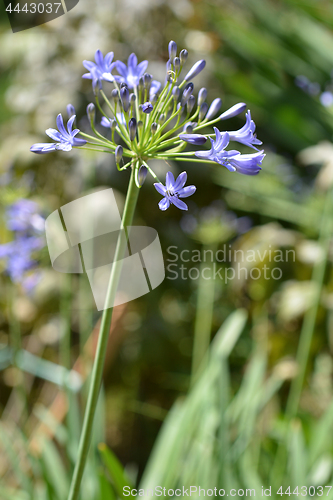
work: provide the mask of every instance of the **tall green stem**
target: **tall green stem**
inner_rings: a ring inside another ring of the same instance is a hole
[[[89,450],[92,432],[94,417],[99,395],[108,340],[112,316],[113,308],[107,308],[103,310],[96,353],[92,371],[91,380],[80,441],[77,462],[75,467],[69,494],[68,500],[77,500],[79,494],[81,482]],[[110,278],[106,299],[106,304],[112,303],[116,293],[122,266],[122,260],[125,254],[125,250],[127,246],[127,240],[125,228],[131,226],[137,201],[139,190],[135,183],[135,169],[133,165],[126,198],[122,221],[122,226],[118,238],[114,261]]]

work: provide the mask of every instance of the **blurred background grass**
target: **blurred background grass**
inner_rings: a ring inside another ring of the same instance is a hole
[[[196,163],[186,165],[190,182],[198,186],[186,216],[174,209],[161,213],[157,206],[159,197],[148,182],[142,188],[135,222],[157,228],[164,251],[172,244],[181,249],[223,248],[225,243],[239,250],[295,249],[295,262],[282,262],[283,276],[278,280],[252,279],[202,283],[197,280],[167,279],[153,292],[119,309],[110,343],[96,433],[86,479],[85,498],[92,498],[98,489],[113,499],[108,481],[115,471],[99,476],[100,456],[96,454],[97,444],[104,440],[124,465],[133,484],[143,476],[143,484],[153,484],[158,479],[171,487],[194,480],[199,484],[273,484],[270,472],[278,455],[290,473],[276,472],[285,485],[318,480],[329,484],[332,474],[333,443],[331,426],[333,327],[333,302],[332,247],[327,245],[327,265],[319,295],[311,272],[325,252],[323,240],[318,241],[326,192],[333,178],[333,107],[321,105],[321,92],[332,90],[333,50],[333,7],[331,1],[283,0],[212,1],[176,0],[150,2],[82,0],[70,13],[50,23],[13,35],[2,4],[0,22],[0,176],[1,244],[12,239],[5,225],[5,208],[22,197],[36,200],[45,216],[71,200],[105,186],[115,188],[121,205],[129,175],[117,171],[112,157],[81,151],[37,157],[29,152],[30,144],[43,141],[43,130],[54,125],[56,115],[72,102],[80,118],[78,128],[86,128],[85,107],[93,98],[89,82],[81,79],[83,59],[91,60],[97,48],[114,51],[116,59],[126,60],[131,51],[150,61],[149,70],[156,79],[163,79],[169,39],[190,51],[188,66],[199,58],[207,59],[207,68],[194,83],[209,88],[209,101],[222,96],[224,109],[241,100],[248,104],[267,154],[261,174],[251,179]],[[75,455],[93,352],[99,314],[93,308],[87,280],[80,275],[62,276],[52,270],[46,248],[37,255],[43,278],[31,294],[10,282],[3,263],[0,291],[0,385],[0,409],[2,413],[0,471],[5,498],[15,498],[12,488],[21,491],[17,498],[66,498],[66,489]],[[187,407],[173,409],[151,456],[158,433],[172,405],[187,394],[190,387],[194,330],[201,341],[198,358],[230,313],[242,307],[238,338],[233,350],[219,357],[224,378],[210,372],[201,384],[208,384],[207,400],[190,395],[185,404],[198,415],[198,423],[181,416]],[[285,446],[286,407],[290,384],[297,372],[296,354],[304,316],[319,302],[297,420],[293,421],[292,447]],[[186,444],[163,462],[163,473],[156,474],[153,464],[162,463],[164,436],[178,425],[188,431]],[[62,377],[55,386],[54,365],[38,365],[37,358],[79,371],[84,389],[66,388]],[[235,445],[224,461],[216,436]],[[170,169],[178,174],[183,165],[154,164],[159,175]],[[317,431],[325,427],[327,439],[316,450]],[[10,354],[8,349],[37,356],[30,365],[26,358]],[[294,82],[301,74],[309,80],[305,90]],[[203,450],[210,450],[206,457],[207,476],[199,459]],[[228,125],[229,129],[240,128],[243,118],[236,117]],[[253,267],[276,266],[267,260],[246,264]],[[193,460],[182,476],[179,471],[191,456]],[[254,399],[245,398],[247,384]],[[222,385],[226,397],[219,400]],[[187,263],[188,268],[200,266],[196,263]],[[290,463],[300,464],[294,471]]]

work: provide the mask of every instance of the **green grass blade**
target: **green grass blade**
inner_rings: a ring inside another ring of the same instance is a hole
[[[132,488],[133,487],[127,477],[123,467],[115,455],[104,443],[100,443],[98,447],[102,460],[110,475],[114,485],[116,491],[120,497],[127,498],[124,494],[123,488],[126,486]]]

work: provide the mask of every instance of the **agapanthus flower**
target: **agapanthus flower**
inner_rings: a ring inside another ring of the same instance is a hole
[[[106,118],[104,115],[101,119],[101,125],[106,128],[111,128],[111,118]],[[126,121],[125,117],[123,113],[118,113],[116,114],[117,120],[117,122],[123,124],[121,125],[126,125]]]
[[[161,87],[161,83],[160,82],[156,80],[152,80],[150,87],[150,93],[149,91],[150,100],[152,100],[153,96],[158,94],[158,91],[159,93]]]
[[[41,234],[44,230],[45,220],[39,212],[39,208],[37,204],[31,200],[21,199],[16,202],[7,208],[6,213],[6,225],[13,235],[13,240],[7,243],[0,245],[0,259],[5,259],[5,271],[14,283],[21,283],[26,290],[30,291],[38,281],[36,273],[36,267],[37,261],[33,258],[33,254],[45,246],[45,241]]]
[[[54,143],[37,143],[31,146],[30,150],[35,153],[39,154],[43,154],[48,153],[55,150],[70,151],[74,147],[83,146],[88,142],[85,140],[80,138],[76,138],[76,136],[81,130],[77,129],[72,130],[73,124],[75,120],[76,116],[74,115],[68,120],[67,125],[67,131],[64,125],[62,115],[58,114],[56,121],[58,130],[50,128],[46,130],[46,134],[52,139],[58,142]]]
[[[6,213],[6,224],[9,230],[19,233],[26,233],[31,232],[42,233],[44,229],[45,224],[45,220],[40,214],[38,210],[38,205],[34,201],[27,199],[20,199],[7,208]]]
[[[154,186],[157,191],[163,196],[163,198],[158,205],[161,210],[164,211],[169,208],[170,204],[174,205],[178,208],[182,210],[188,210],[187,205],[181,200],[178,198],[184,198],[193,195],[196,190],[196,186],[192,185],[184,187],[187,179],[187,172],[182,172],[175,181],[173,174],[169,171],[166,175],[166,183],[165,187],[162,183],[155,183]]]
[[[84,60],[83,63],[84,67],[90,72],[83,74],[82,78],[86,79],[97,80],[101,81],[102,80],[113,82],[115,77],[111,73],[116,64],[117,63],[113,62],[114,52],[108,52],[104,58],[101,51],[97,50],[95,54],[95,63],[90,61]]]
[[[129,89],[131,89],[138,85],[140,79],[144,74],[148,66],[148,62],[149,61],[145,60],[138,64],[137,56],[133,53],[129,56],[127,65],[121,61],[116,61],[116,68],[120,76],[120,81],[126,83]]]
[[[251,118],[251,114],[249,109],[246,115],[246,122],[244,126],[240,129],[236,131],[232,132],[228,132],[229,136],[229,140],[233,140],[255,149],[258,149],[254,146],[258,145],[262,145],[262,141],[259,140],[254,133],[256,128],[254,121]]]
[[[220,114],[221,100],[218,96],[208,106],[208,91],[202,87],[197,94],[193,80],[206,67],[205,59],[194,63],[183,79],[181,75],[188,57],[187,49],[183,49],[178,53],[177,44],[172,40],[168,46],[169,59],[166,64],[166,73],[163,85],[148,72],[148,60],[139,62],[134,52],[130,55],[126,64],[120,61],[113,62],[113,53],[109,53],[105,56],[98,50],[95,55],[95,62],[84,61],[84,65],[90,72],[83,77],[92,79],[96,103],[88,105],[87,112],[93,135],[72,129],[74,115],[68,122],[68,132],[64,128],[61,115],[57,118],[59,132],[50,128],[46,133],[57,142],[53,144],[36,144],[30,150],[39,153],[44,153],[58,149],[69,151],[72,147],[86,144],[85,149],[110,153],[114,155],[116,168],[120,171],[128,169],[133,170],[135,183],[139,190],[148,174],[154,178],[156,188],[164,198],[159,204],[160,210],[165,210],[172,204],[183,210],[187,208],[181,198],[194,193],[194,186],[184,187],[186,176],[185,172],[174,181],[172,174],[168,173],[165,187],[160,181],[150,165],[151,160],[195,162],[223,165],[231,171],[253,176],[260,171],[264,153],[256,149],[261,143],[255,134],[255,124],[248,110],[245,125],[235,131],[218,130],[225,121],[246,111],[246,104],[241,101]],[[256,154],[241,154],[237,149],[227,150],[231,140],[256,150]],[[111,128],[111,140],[109,134],[102,135],[94,126],[99,122],[104,128]],[[194,151],[205,143],[209,136],[212,149],[203,151]],[[105,93],[103,89],[104,79],[112,83],[114,88]],[[102,115],[99,119],[95,115],[100,111]],[[191,151],[184,151],[189,144]],[[215,140],[212,134],[214,124]],[[78,133],[82,139],[75,138]]]
[[[264,156],[263,150],[253,154],[242,154],[236,150],[232,150],[226,151],[225,149],[229,143],[229,133],[226,132],[221,135],[220,131],[214,126],[215,135],[216,137],[214,141],[211,137],[210,139],[211,143],[211,149],[208,151],[196,151],[195,153],[196,157],[207,160],[210,160],[226,167],[231,172],[237,171],[237,172],[248,175],[257,175],[261,169],[261,165],[265,155]]]

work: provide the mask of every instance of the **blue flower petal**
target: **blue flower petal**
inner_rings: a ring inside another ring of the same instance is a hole
[[[170,198],[170,202],[175,205],[178,209],[184,210],[188,210],[188,206],[182,201],[180,200],[175,196],[171,197]]]
[[[160,209],[160,210],[164,211],[168,209],[170,205],[170,202],[168,198],[164,197],[158,204],[158,205]]]
[[[178,191],[178,196],[181,198],[188,197],[194,194],[196,190],[196,187],[193,185],[189,185],[191,186],[187,186]]]
[[[165,187],[162,183],[154,183],[154,186],[157,191],[163,196],[165,196],[166,192],[166,188]]]

